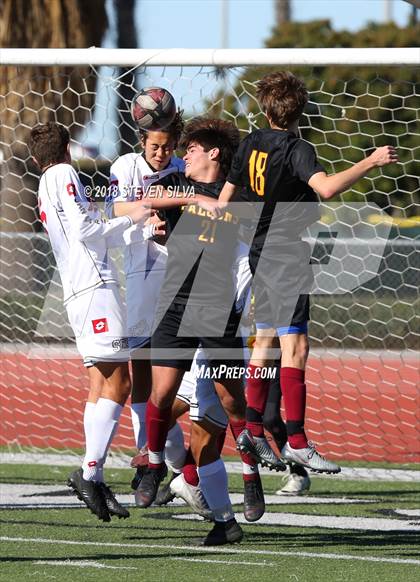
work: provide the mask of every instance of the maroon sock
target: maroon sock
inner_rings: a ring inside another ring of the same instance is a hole
[[[235,442],[239,435],[246,427],[245,420],[240,420],[236,421],[231,419],[230,422],[230,428],[235,440]],[[256,463],[254,457],[248,453],[240,452],[239,453],[241,458],[243,462],[249,465],[254,466]]]
[[[263,416],[268,396],[269,387],[270,381],[266,379],[261,379],[261,370],[265,369],[263,367],[250,364],[247,369],[246,392],[247,407],[246,412],[246,428],[248,428],[253,436],[258,437],[264,437]]]
[[[286,417],[286,425],[289,443],[292,448],[304,448],[308,446],[308,442],[305,434],[304,427],[306,400],[305,371],[296,368],[286,367],[282,367],[280,371],[280,380],[284,401]]]
[[[243,473],[243,480],[246,481],[257,481],[259,478],[259,472],[254,473],[248,474]]]
[[[164,450],[171,419],[172,407],[169,407],[161,409],[154,405],[149,398],[146,409],[146,427],[148,438],[148,450],[156,453]],[[158,468],[160,465],[153,464],[149,460],[149,468]]]
[[[185,481],[189,484],[194,486],[198,486],[199,482],[199,476],[198,478],[197,468],[193,457],[190,448],[188,448],[183,468],[182,467],[182,472],[184,476]]]

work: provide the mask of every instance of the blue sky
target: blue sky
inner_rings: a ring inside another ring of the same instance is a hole
[[[270,36],[274,20],[274,0],[137,0],[135,16],[140,48],[220,48],[222,44],[221,24],[223,3],[227,6],[228,18],[228,48],[262,48],[265,40]],[[385,18],[386,0],[291,0],[292,18],[298,21],[330,18],[335,29],[359,30],[369,21],[382,22]],[[105,90],[99,86],[95,119],[79,139],[82,143],[99,145],[100,152],[111,159],[116,155],[117,132],[112,122],[115,115],[114,92]],[[185,79],[179,78],[179,72],[167,69],[164,74],[161,68],[154,68],[147,80],[143,80],[142,86],[156,84],[166,87],[173,92],[178,104],[186,110],[200,114],[200,96],[206,93],[205,80],[198,76],[192,83],[189,79],[199,72],[196,68],[185,69]],[[394,21],[400,26],[406,26],[412,6],[402,0],[390,0],[389,6]],[[114,47],[116,42],[115,19],[112,0],[106,0],[110,26],[102,46]],[[101,74],[112,77],[112,69],[102,67]]]
[[[221,48],[221,28],[222,0],[137,0],[136,23],[138,27],[140,44],[144,48],[172,48],[176,47],[195,48]],[[292,19],[300,21],[329,18],[337,29],[357,30],[369,21],[384,21],[386,0],[292,0]],[[274,0],[224,0],[228,6],[229,21],[228,34],[229,39],[228,48],[256,48],[264,46],[264,39],[270,36],[270,32],[274,22]],[[400,25],[406,25],[411,6],[402,0],[391,0],[390,5],[394,20]]]

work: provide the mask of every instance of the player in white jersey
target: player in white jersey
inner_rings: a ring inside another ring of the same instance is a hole
[[[140,454],[134,458],[132,465],[139,467],[131,486],[136,489],[142,474],[142,466],[136,463],[141,460],[146,442],[145,419],[146,404],[151,388],[151,367],[147,352],[154,321],[154,317],[161,286],[165,272],[167,255],[165,246],[155,240],[143,241],[131,241],[125,246],[124,259],[124,267],[126,279],[126,293],[128,338],[132,364],[132,395],[131,414],[136,444]],[[183,128],[182,115],[178,112],[173,122],[167,127],[158,131],[140,131],[140,141],[141,153],[128,153],[117,159],[110,168],[110,187],[106,202],[106,212],[108,216],[123,216],[130,212],[151,184],[172,173],[184,170],[184,162],[173,155]],[[175,425],[169,436],[170,441],[178,449],[183,447],[183,435],[179,426]],[[171,212],[168,212],[169,224]]]
[[[69,133],[63,126],[51,122],[32,129],[29,144],[33,159],[42,171],[39,186],[39,201],[40,217],[48,233],[62,282],[65,303],[69,319],[75,335],[77,346],[89,371],[90,389],[84,413],[86,452],[82,467],[70,475],[68,484],[93,512],[103,521],[110,521],[110,516],[129,517],[128,511],[120,505],[103,478],[103,467],[109,446],[118,424],[120,414],[131,388],[128,366],[128,347],[125,322],[120,301],[117,275],[108,258],[108,247],[123,235],[124,231],[143,221],[151,212],[143,208],[133,209],[129,216],[103,221],[98,210],[87,198],[77,173],[70,164]],[[142,238],[143,232],[141,227],[137,227],[137,237]]]

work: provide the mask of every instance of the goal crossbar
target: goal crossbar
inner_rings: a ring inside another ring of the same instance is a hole
[[[63,66],[91,65],[96,66],[108,65],[113,66],[215,66],[306,65],[310,66],[335,65],[388,65],[395,66],[420,64],[420,48],[415,47],[401,48],[318,48],[308,49],[304,48],[288,49],[276,48],[268,49],[185,49],[181,48],[165,49],[123,49],[90,47],[86,49],[14,48],[5,48],[0,50],[0,63],[4,65]]]

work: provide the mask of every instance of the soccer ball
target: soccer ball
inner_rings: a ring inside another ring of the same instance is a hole
[[[158,87],[150,87],[143,89],[137,93],[133,99],[131,106],[131,114],[134,121],[140,130],[160,130],[165,128],[172,123],[176,115],[176,106],[174,98],[166,89]]]

